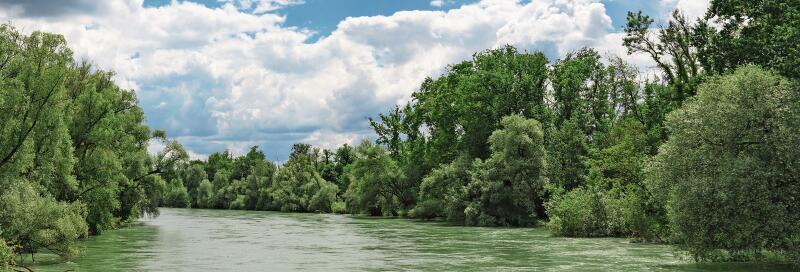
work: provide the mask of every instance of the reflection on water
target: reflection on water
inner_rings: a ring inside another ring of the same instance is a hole
[[[463,271],[610,271],[763,271],[790,270],[785,267],[771,267],[743,264],[696,265],[675,257],[674,253],[668,246],[630,243],[625,239],[580,239],[551,237],[544,228],[486,228],[451,226],[446,224],[396,219],[371,218],[323,214],[298,214],[266,212],[210,210],[163,209],[158,218],[142,220],[142,224],[124,229],[106,232],[85,242],[86,250],[82,257],[73,263],[44,264],[34,267],[36,271],[281,271],[293,270],[314,271],[452,270]]]

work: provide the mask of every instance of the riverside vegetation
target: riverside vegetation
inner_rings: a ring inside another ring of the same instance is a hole
[[[587,47],[552,62],[540,52],[521,52],[510,45],[477,53],[469,60],[451,65],[442,77],[426,79],[407,104],[399,105],[369,121],[378,138],[329,150],[296,143],[286,163],[269,162],[257,146],[238,157],[226,151],[211,154],[206,161],[190,160],[179,143],[147,127],[133,91],[121,89],[111,80],[112,74],[75,61],[62,36],[38,32],[26,36],[6,24],[0,30],[0,266],[14,269],[19,255],[47,251],[69,259],[80,253],[80,239],[122,226],[145,214],[158,214],[157,206],[169,207],[347,213],[445,220],[471,226],[546,226],[552,235],[574,237],[626,237],[642,242],[670,243],[698,261],[756,261],[800,264],[800,87],[800,3],[788,1],[713,1],[705,19],[690,23],[677,11],[663,28],[653,28],[653,19],[640,13],[628,13],[624,42],[630,54],[646,54],[656,63],[658,74],[641,81],[640,72],[617,56],[604,56]],[[162,140],[166,148],[154,156],[147,153],[147,143],[153,139]]]

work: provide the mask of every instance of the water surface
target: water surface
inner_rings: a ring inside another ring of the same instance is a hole
[[[248,211],[177,209],[162,209],[160,217],[141,220],[141,224],[123,229],[105,232],[86,241],[84,255],[73,262],[50,264],[40,262],[34,269],[38,271],[291,271],[387,271],[622,271],[774,271],[788,268],[741,264],[698,265],[678,257],[669,246],[631,243],[627,239],[607,238],[584,239],[551,237],[545,228],[483,228],[454,226],[443,223],[425,222],[403,219],[388,219],[326,214],[306,214]]]

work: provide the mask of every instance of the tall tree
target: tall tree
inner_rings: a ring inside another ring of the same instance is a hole
[[[765,251],[787,254],[797,259],[800,246],[800,206],[796,200],[800,198],[800,153],[797,148],[800,138],[800,98],[794,87],[785,79],[756,67],[744,67],[729,75],[717,77],[700,86],[698,95],[686,103],[682,108],[672,112],[667,119],[671,134],[649,168],[648,188],[667,211],[674,240],[682,248],[687,250],[697,259],[704,260],[722,258],[738,259],[760,255]]]

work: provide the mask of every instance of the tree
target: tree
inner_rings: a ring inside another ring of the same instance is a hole
[[[697,26],[698,32],[704,35],[696,35],[696,41],[701,49],[702,62],[707,66],[721,72],[732,70],[742,65],[755,64],[778,71],[782,75],[795,79],[800,78],[800,42],[800,27],[796,22],[800,21],[800,4],[796,1],[731,1],[713,0],[705,17],[715,21],[719,28],[703,23]]]
[[[273,180],[272,186],[269,188],[268,192],[272,198],[271,206],[275,209],[283,211],[302,212],[330,212],[332,205],[336,199],[337,190],[337,186],[325,180],[321,177],[314,164],[314,159],[311,153],[310,146],[306,144],[295,144],[292,151],[289,161],[282,167],[278,169]]]
[[[561,126],[550,135],[548,151],[548,163],[550,182],[560,189],[566,190],[570,190],[585,184],[585,177],[588,172],[587,156],[589,147],[587,143],[586,136],[577,123],[574,118],[561,124]]]
[[[202,181],[208,179],[207,174],[205,171],[202,163],[193,163],[184,171],[183,176],[184,183],[188,193],[190,200],[190,207],[199,207],[199,195],[198,191],[199,185]]]
[[[227,171],[228,175],[232,171],[233,165],[233,160],[232,155],[227,149],[222,152],[213,153],[209,155],[206,166],[206,170],[208,178],[213,180],[217,172]]]
[[[655,30],[650,27],[654,20],[640,11],[636,13],[628,12],[626,25],[624,29],[626,35],[623,39],[623,44],[628,50],[628,54],[639,53],[647,54],[656,64],[663,74],[667,83],[672,87],[671,101],[679,105],[687,98],[696,94],[697,86],[702,82],[704,74],[712,70],[702,68],[695,38],[704,35],[701,29],[694,28],[679,11],[675,9],[667,27]]]
[[[477,160],[474,165],[475,172],[467,189],[467,204],[464,212],[466,225],[493,226],[528,226],[535,225],[538,218],[544,218],[543,201],[542,195],[546,179],[544,175],[544,159],[543,134],[541,125],[538,121],[517,115],[510,115],[501,120],[501,128],[492,133],[489,139],[491,150],[491,156],[485,161]]]
[[[346,167],[354,162],[355,156],[354,148],[347,144],[344,144],[336,150],[334,156],[334,168],[331,174],[332,177],[335,177],[335,181],[333,181],[339,188],[339,193],[342,194],[346,191],[349,185],[347,181],[349,180],[344,176]]]
[[[353,163],[346,167],[345,172],[349,182],[349,186],[345,196],[352,211],[359,213],[367,213],[373,215],[396,215],[410,208],[408,199],[412,199],[416,193],[415,188],[406,184],[401,168],[386,149],[365,139],[355,150],[355,159]]]
[[[214,204],[214,197],[215,192],[213,186],[209,180],[203,179],[198,187],[198,207],[203,208],[213,208]]]
[[[190,198],[186,187],[185,187],[180,179],[174,180],[168,183],[162,203],[163,206],[172,207],[182,208],[186,208],[190,207]]]
[[[669,114],[667,121],[671,134],[649,167],[647,182],[648,188],[667,211],[674,241],[698,260],[725,258],[739,259],[761,255],[765,250],[796,257],[800,245],[800,202],[796,201],[800,196],[800,152],[796,147],[800,141],[800,98],[795,88],[785,79],[757,67],[745,67],[736,70],[733,74],[714,78],[700,86],[698,95],[685,103],[683,107]]]
[[[232,200],[231,196],[227,194],[229,185],[231,184],[231,180],[229,178],[229,171],[219,171],[214,174],[214,177],[212,182],[213,186],[213,205],[209,208],[227,209],[229,204]]]
[[[423,218],[446,217],[449,221],[460,222],[464,222],[464,210],[466,206],[465,200],[467,188],[471,180],[472,170],[472,160],[466,156],[462,156],[450,163],[441,166],[435,169],[424,178],[420,186],[419,197],[420,200],[410,214],[412,217]]]
[[[75,258],[79,253],[78,239],[88,236],[88,227],[86,221],[87,211],[85,206],[80,203],[70,203],[58,202],[53,197],[44,196],[31,185],[23,181],[11,182],[11,184],[0,197],[0,223],[3,227],[1,236],[10,244],[15,246],[17,253],[35,253],[41,250],[47,250],[67,259]]]

